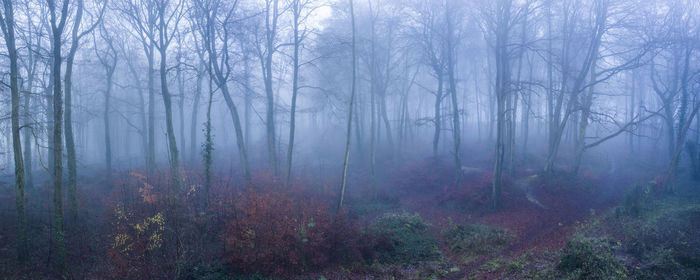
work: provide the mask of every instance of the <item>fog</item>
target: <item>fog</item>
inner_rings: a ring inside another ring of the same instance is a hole
[[[391,274],[398,278],[522,277],[526,274],[472,274],[482,263],[527,248],[541,248],[540,239],[563,240],[552,247],[561,249],[577,223],[587,221],[589,210],[603,213],[624,201],[644,183],[659,197],[689,196],[700,175],[700,119],[700,6],[696,1],[596,0],[406,0],[3,0],[0,93],[0,150],[1,221],[9,226],[0,232],[1,272],[11,278],[201,278],[214,279],[252,275],[285,279],[386,279],[387,273],[368,270],[372,262],[403,267],[402,256],[392,255],[387,262],[380,246],[387,213],[418,213],[426,219],[431,232],[444,233],[453,223],[494,225],[515,236],[509,245],[483,256],[470,253],[475,262],[451,264],[457,253],[440,252],[444,274],[429,274],[423,264],[416,274]],[[526,225],[497,222],[519,215],[534,221]],[[318,244],[307,232],[318,223]],[[558,278],[568,274],[559,266],[551,272]],[[362,263],[343,273],[346,263]]]

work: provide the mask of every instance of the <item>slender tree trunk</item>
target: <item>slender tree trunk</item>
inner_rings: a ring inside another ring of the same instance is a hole
[[[178,60],[177,58],[178,65],[176,69],[176,76],[178,87],[178,98],[179,127],[180,149],[183,154],[183,158],[185,158],[186,150],[185,131],[184,104],[185,98],[184,79],[184,75],[182,71],[181,65],[181,45],[178,41]]]
[[[134,66],[132,61],[128,60],[127,63],[128,67],[133,79],[136,83],[136,86],[139,98],[139,112],[141,127],[139,131],[141,138],[141,149],[144,156],[144,162],[148,167],[148,137],[147,132],[148,128],[147,121],[146,105],[144,100],[143,89],[142,89],[139,75]]]
[[[267,27],[266,34],[266,51],[263,63],[264,84],[267,102],[266,115],[266,125],[268,156],[270,166],[273,170],[275,175],[278,175],[278,165],[276,144],[275,115],[275,103],[274,92],[272,86],[273,72],[272,67],[273,55],[275,52],[275,41],[277,29],[278,11],[278,0],[271,0],[273,5],[271,12],[269,8],[266,12],[266,23]],[[270,20],[270,11],[272,14],[272,18]]]
[[[30,27],[27,41],[28,39],[28,56],[27,71],[28,75],[24,99],[24,109],[23,120],[24,126],[23,135],[24,157],[23,155],[25,178],[25,188],[30,189],[34,187],[33,180],[32,148],[31,142],[34,132],[35,134],[36,125],[32,119],[31,105],[33,105],[33,97],[32,99],[35,75],[38,60],[32,49],[32,31]],[[39,40],[37,40],[37,45],[39,46]],[[31,21],[28,17],[27,22]]]
[[[107,180],[107,184],[110,185],[112,184],[112,154],[111,141],[110,122],[109,113],[111,106],[111,93],[113,81],[113,76],[115,69],[116,63],[115,59],[115,65],[110,65],[107,71],[107,87],[105,93],[105,99],[103,115],[104,128],[105,146],[106,173]]]
[[[576,145],[575,157],[572,172],[574,175],[578,174],[580,167],[583,155],[586,148],[585,138],[586,132],[588,125],[588,120],[590,116],[590,108],[591,108],[594,91],[594,86],[592,85],[588,88],[588,93],[583,96],[583,102],[581,112],[581,117],[579,121],[579,131],[577,136]],[[594,65],[591,69],[590,76],[590,80],[592,84],[596,79],[595,62]],[[631,122],[633,117],[629,121]]]
[[[179,191],[180,187],[179,162],[178,149],[174,132],[172,116],[172,102],[171,95],[169,92],[167,84],[167,69],[166,71],[167,61],[166,50],[162,45],[159,49],[160,55],[160,70],[161,90],[165,107],[166,121],[166,126],[170,160],[170,165],[172,181],[172,195],[175,195]],[[162,17],[160,21],[163,21]]]
[[[433,138],[433,155],[436,159],[438,155],[438,149],[441,131],[441,121],[442,123],[441,116],[441,102],[443,98],[443,76],[440,70],[435,73],[438,77],[438,86],[435,98],[434,111],[434,126],[435,128]]]
[[[497,101],[497,122],[494,175],[492,190],[492,198],[494,210],[502,208],[502,174],[506,150],[505,144],[507,131],[506,122],[506,101],[511,94],[510,85],[510,73],[508,53],[508,44],[511,0],[499,0],[496,11],[497,22],[496,27],[496,43],[495,48],[496,70],[495,92]]]
[[[446,5],[447,25],[447,49],[448,73],[449,91],[451,96],[452,112],[454,150],[454,154],[456,177],[456,186],[461,186],[462,180],[461,142],[460,121],[460,114],[458,106],[456,84],[455,76],[456,58],[454,53],[457,44],[454,41],[454,23],[453,23],[450,15],[452,11],[449,10],[449,5]]]
[[[66,252],[64,242],[65,237],[64,233],[63,208],[63,147],[62,143],[63,123],[63,94],[61,84],[61,70],[62,58],[61,53],[62,35],[68,11],[68,5],[65,1],[61,8],[60,21],[57,22],[58,17],[54,0],[49,0],[49,9],[51,13],[52,45],[52,69],[51,73],[53,81],[53,122],[52,140],[53,168],[52,178],[54,189],[53,201],[54,207],[54,237],[56,257],[55,262],[57,274],[63,277],[66,277],[66,267],[65,262]]]
[[[356,86],[356,56],[355,39],[356,41],[355,18],[354,13],[353,0],[349,0],[350,4],[350,8],[352,29],[352,76],[351,95],[349,107],[346,142],[345,152],[342,173],[341,186],[339,194],[339,198],[336,211],[340,211],[343,203],[346,186],[347,172],[349,160],[351,136],[353,111],[355,98]]]
[[[204,70],[200,69],[197,74],[196,81],[196,88],[192,108],[190,128],[190,162],[194,163],[197,156],[197,150],[196,146],[197,142],[197,129],[198,125],[197,121],[198,117],[199,106],[202,90],[202,83]]]
[[[213,145],[211,121],[211,111],[213,95],[214,91],[211,74],[209,80],[209,88],[206,118],[205,126],[204,130],[205,134],[205,140],[203,146],[203,153],[202,151],[204,167],[205,175],[205,206],[208,206],[209,202],[210,193],[211,185],[211,179],[213,156]]]
[[[156,165],[155,150],[155,90],[154,86],[155,82],[154,71],[154,51],[155,47],[152,41],[148,46],[147,52],[148,70],[148,81],[147,85],[148,89],[148,137],[147,166],[150,177],[154,174]]]
[[[299,21],[300,13],[299,0],[293,2],[293,30],[294,42],[293,65],[293,75],[292,96],[290,112],[290,122],[289,139],[287,155],[287,163],[286,182],[288,186],[292,176],[293,151],[295,131],[295,118],[298,88],[299,64],[299,47],[300,43],[299,30]]]
[[[20,108],[19,103],[20,99],[19,88],[19,78],[18,55],[15,40],[15,34],[14,27],[15,23],[14,18],[13,3],[9,0],[3,0],[4,10],[4,17],[2,17],[0,25],[4,34],[6,45],[10,60],[10,78],[11,100],[11,128],[14,165],[16,205],[16,211],[18,218],[18,232],[17,255],[20,263],[25,264],[29,262],[28,249],[27,222],[25,206],[25,187],[24,166],[22,149],[22,145],[20,137],[19,112]]]

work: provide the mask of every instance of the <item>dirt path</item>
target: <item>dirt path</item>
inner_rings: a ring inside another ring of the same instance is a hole
[[[424,186],[437,190],[431,193],[406,193],[400,200],[401,208],[411,212],[417,212],[432,225],[437,234],[443,229],[448,222],[463,223],[481,223],[507,229],[516,236],[511,245],[496,253],[484,256],[465,265],[460,265],[460,272],[449,276],[448,279],[462,279],[477,272],[486,262],[499,257],[516,257],[527,252],[540,252],[557,250],[563,247],[568,239],[575,231],[577,225],[612,206],[618,201],[625,179],[618,171],[616,159],[609,157],[608,173],[595,179],[595,192],[579,193],[565,189],[553,192],[543,190],[536,185],[539,176],[533,172],[523,174],[508,188],[504,189],[504,200],[505,208],[497,212],[471,213],[467,210],[451,209],[440,203],[439,198],[443,198],[453,190],[444,189],[440,186]],[[479,181],[473,188],[481,188],[481,192],[475,191],[476,195],[485,193],[489,194],[489,185]],[[453,263],[460,264],[459,260],[455,259]],[[482,171],[485,177],[487,171]]]

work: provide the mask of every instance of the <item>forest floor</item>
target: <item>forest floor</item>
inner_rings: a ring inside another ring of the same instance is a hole
[[[367,199],[373,190],[367,182],[355,181],[353,190],[347,201],[348,217],[359,225],[362,232],[371,232],[373,227],[395,227],[400,231],[410,231],[416,217],[424,224],[428,234],[417,238],[430,238],[439,258],[408,261],[394,255],[387,260],[375,243],[375,257],[367,263],[328,266],[300,274],[285,274],[281,279],[555,279],[563,277],[559,265],[572,240],[581,234],[594,241],[601,236],[611,236],[623,243],[634,244],[638,234],[636,227],[641,224],[657,229],[656,220],[672,220],[676,223],[664,227],[685,229],[685,220],[691,219],[690,225],[700,224],[700,201],[682,202],[673,201],[653,203],[645,200],[644,205],[662,205],[641,216],[621,216],[616,213],[630,209],[629,198],[640,185],[651,186],[653,181],[644,168],[625,166],[611,157],[599,159],[595,170],[587,169],[575,177],[565,172],[556,172],[545,178],[536,166],[519,166],[503,186],[503,207],[497,211],[491,209],[491,171],[488,162],[469,162],[461,170],[463,177],[460,186],[455,185],[455,169],[448,163],[431,159],[411,161],[395,169],[387,170],[377,182],[378,196],[376,200]],[[66,220],[71,230],[67,242],[74,245],[68,259],[83,270],[80,275],[99,278],[114,267],[106,253],[110,251],[113,232],[105,223],[114,213],[109,206],[111,197],[122,188],[113,188],[112,193],[90,192],[83,195],[82,208],[91,210],[80,215],[88,220],[80,227],[71,226],[71,219]],[[16,227],[13,203],[14,197],[10,177],[2,177],[0,183],[0,220],[8,222],[0,230],[0,272],[12,273],[10,278],[46,278],[48,269],[16,270],[13,260]],[[33,204],[28,216],[35,222],[29,229],[35,236],[33,262],[48,267],[51,251],[51,203],[52,192],[45,183],[28,192]],[[615,249],[613,261],[623,261],[630,267],[654,268],[653,261],[644,256],[631,257],[630,250]],[[99,190],[100,179],[96,177],[82,177],[83,185]],[[207,279],[268,279],[258,275],[241,277],[233,272],[231,277]],[[652,249],[663,242],[647,236],[641,236]],[[387,223],[385,217],[402,217],[398,225]],[[408,254],[424,253],[423,248],[408,248]],[[322,198],[333,198],[331,189],[323,191]],[[468,246],[487,247],[478,252]],[[641,199],[647,199],[653,192],[646,191]],[[654,254],[671,254],[659,248]],[[700,252],[690,251],[690,257],[700,256]],[[141,185],[139,176],[129,179]],[[679,270],[690,275],[695,270]],[[416,237],[410,232],[400,236]],[[659,237],[668,234],[659,230]],[[417,240],[421,247],[426,240]],[[456,232],[458,239],[448,233]],[[673,243],[667,246],[686,246]],[[143,183],[144,189],[152,186]],[[684,241],[685,237],[673,239]]]
[[[536,259],[544,262],[552,269],[556,261],[554,254],[565,246],[567,241],[583,223],[617,205],[632,185],[633,176],[619,169],[615,160],[608,159],[605,174],[595,176],[586,172],[573,181],[566,173],[556,174],[546,180],[534,169],[525,169],[514,174],[515,181],[506,182],[503,192],[503,208],[499,211],[491,211],[491,171],[487,168],[463,167],[463,187],[457,189],[449,179],[454,178],[454,171],[445,165],[428,162],[407,168],[392,176],[399,179],[388,184],[387,189],[400,190],[392,196],[398,201],[386,211],[417,213],[428,223],[434,235],[440,239],[441,233],[452,225],[480,224],[504,229],[514,236],[504,248],[479,256],[465,256],[451,253],[443,239],[440,248],[448,264],[448,272],[438,276],[445,279],[499,279],[508,278],[508,263],[516,262],[524,258],[530,262]],[[382,212],[378,212],[369,217],[381,216]]]

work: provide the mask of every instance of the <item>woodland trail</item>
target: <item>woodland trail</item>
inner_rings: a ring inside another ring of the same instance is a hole
[[[448,222],[463,223],[479,223],[504,228],[515,234],[512,244],[501,251],[481,257],[469,263],[460,266],[461,272],[451,275],[446,279],[462,279],[476,272],[485,264],[491,260],[500,257],[516,257],[526,252],[538,253],[558,250],[566,244],[566,240],[575,232],[576,226],[609,208],[614,206],[620,196],[622,187],[625,183],[624,176],[618,172],[616,159],[609,157],[608,173],[595,180],[596,187],[594,191],[587,194],[561,192],[554,195],[548,192],[540,190],[535,183],[539,175],[535,173],[521,175],[511,186],[507,191],[504,210],[496,212],[487,212],[483,214],[473,214],[453,209],[447,209],[441,205],[435,205],[435,197],[423,195],[415,195],[404,198],[401,202],[402,208],[419,213],[433,226],[438,234]],[[453,262],[459,263],[458,259]]]

